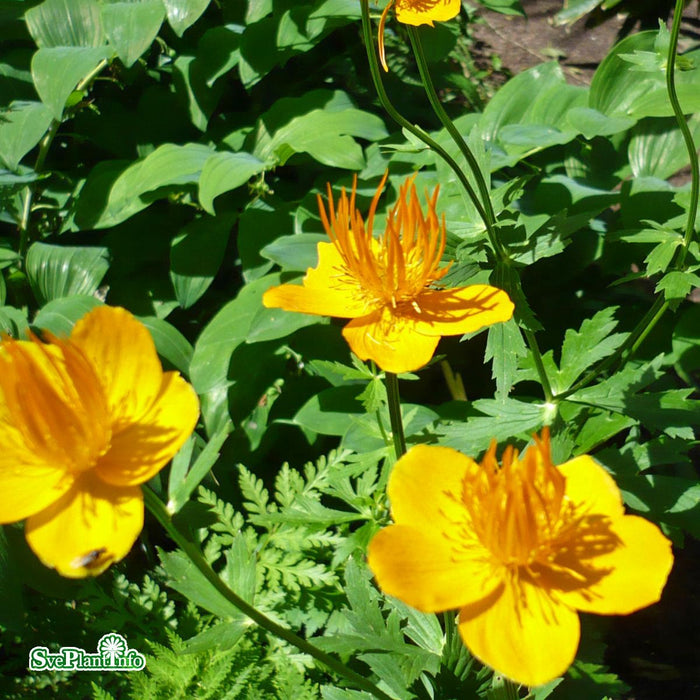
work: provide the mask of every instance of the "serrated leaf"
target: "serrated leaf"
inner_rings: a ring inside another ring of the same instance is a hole
[[[26,260],[26,271],[32,290],[40,304],[60,298],[78,295],[94,295],[109,267],[109,252],[107,248],[97,247],[81,247],[61,246],[37,242],[30,247]]]
[[[514,319],[510,319],[506,322],[493,325],[489,329],[484,358],[485,362],[492,360],[492,376],[496,381],[497,388],[496,393],[497,398],[506,398],[512,388],[517,371],[519,357],[527,355],[527,347],[522,337],[521,332]]]
[[[586,369],[614,352],[626,338],[626,334],[612,334],[612,330],[617,326],[617,320],[613,317],[617,307],[609,307],[599,312],[590,319],[584,320],[578,332],[571,329],[567,330],[562,348],[561,359],[561,368],[557,376],[557,386],[559,391],[563,391],[569,388],[574,382]]]
[[[694,287],[700,287],[700,276],[691,271],[671,271],[665,275],[656,285],[655,292],[663,292],[664,296],[667,301],[675,301],[684,299],[691,291]]]

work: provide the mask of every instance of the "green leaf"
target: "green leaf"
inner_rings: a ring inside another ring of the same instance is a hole
[[[662,290],[667,301],[676,301],[684,299],[690,293],[693,288],[700,286],[700,276],[690,271],[671,271],[665,275],[657,284],[655,290],[658,294]]]
[[[0,159],[11,170],[16,170],[21,159],[33,148],[37,145],[48,129],[52,120],[52,112],[47,106],[38,102],[15,102],[10,103],[9,109],[0,113]]]
[[[350,426],[354,416],[362,415],[364,411],[358,398],[363,388],[358,386],[338,386],[324,390],[309,399],[295,415],[293,422],[302,427],[320,434],[343,436]]]
[[[246,183],[250,178],[266,169],[265,163],[249,153],[241,152],[236,153],[226,152],[221,152],[213,155],[207,159],[203,166],[199,182],[199,199],[202,206],[208,213],[215,215],[213,204],[214,199],[221,194],[237,188]]]
[[[281,236],[261,249],[260,254],[276,263],[285,270],[294,271],[305,271],[309,268],[315,267],[318,263],[318,242],[329,242],[328,236],[321,234],[302,234]]]
[[[46,0],[41,4],[26,11],[25,18],[31,36],[40,48],[65,47],[98,47],[104,45],[104,36],[100,14],[100,4],[94,0]]]
[[[37,242],[30,247],[26,260],[26,271],[33,292],[40,304],[60,298],[76,295],[94,295],[109,267],[109,250],[101,247],[82,247],[60,246]]]
[[[211,469],[219,457],[223,445],[232,430],[230,421],[214,433],[185,475],[173,483],[172,475],[169,484],[169,493],[168,510],[172,513],[178,512],[188,500],[191,495]]]
[[[237,298],[225,305],[209,323],[200,335],[196,343],[190,369],[191,380],[198,394],[204,394],[229,384],[228,372],[231,355],[236,348],[247,340],[251,320],[261,307],[261,300],[263,292],[274,284],[280,284],[280,275],[267,275],[247,285],[239,292]]]
[[[247,343],[253,343],[267,341],[285,337],[299,329],[312,325],[329,323],[329,318],[313,315],[288,311],[278,308],[262,308],[252,317],[248,332]]]
[[[98,164],[89,175],[80,194],[76,219],[83,228],[102,228],[111,227],[126,220],[159,199],[167,196],[166,187],[183,189],[198,182],[202,167],[213,151],[207,146],[193,143],[182,146],[164,143],[142,160],[125,167],[125,161],[104,161]]]
[[[674,362],[678,363],[685,373],[696,372],[700,367],[700,306],[693,305],[681,314],[673,331],[672,342]]]
[[[77,295],[70,297],[59,298],[46,304],[38,313],[34,319],[32,325],[38,328],[47,330],[58,336],[68,336],[76,322],[95,307],[102,305],[100,300],[92,296]]]
[[[562,348],[560,367],[557,378],[557,388],[560,392],[569,388],[586,369],[614,352],[622,343],[627,335],[623,333],[613,334],[613,330],[617,325],[617,320],[613,317],[617,307],[610,307],[600,311],[591,318],[583,321],[579,331],[567,330]]]
[[[193,352],[193,348],[184,336],[173,326],[165,320],[155,317],[138,317],[139,321],[149,330],[153,338],[158,354],[184,375],[187,376]]]
[[[49,107],[55,119],[60,120],[68,98],[81,80],[89,75],[98,65],[103,60],[111,57],[112,51],[109,47],[61,47],[41,48],[33,56],[31,66],[32,75],[37,92],[43,103]]]
[[[20,338],[24,336],[29,326],[25,313],[20,310],[10,306],[0,306],[0,332],[9,334],[12,338]]]
[[[571,127],[582,134],[586,139],[591,139],[597,136],[609,136],[631,128],[636,123],[633,119],[626,117],[618,116],[612,117],[604,114],[598,110],[587,107],[574,107],[567,112],[566,119]]]
[[[102,5],[101,14],[104,30],[110,43],[115,49],[119,57],[126,67],[130,67],[150,46],[156,37],[165,16],[165,10],[162,0],[138,0],[125,2],[112,2]]]
[[[522,337],[521,332],[514,319],[510,319],[506,322],[495,324],[489,328],[487,343],[484,356],[484,361],[493,360],[492,369],[492,376],[496,381],[497,388],[496,393],[497,398],[506,398],[511,391],[517,372],[519,358],[527,355],[527,347]]]
[[[223,261],[233,221],[229,215],[217,218],[207,217],[196,220],[185,226],[172,241],[170,255],[170,275],[178,302],[182,308],[189,308],[204,294],[211,284]]]
[[[161,0],[165,6],[169,23],[178,36],[182,36],[186,29],[190,27],[203,13],[209,5],[211,0]]]

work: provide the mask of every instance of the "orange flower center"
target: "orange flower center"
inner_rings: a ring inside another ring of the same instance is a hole
[[[355,206],[357,182],[355,178],[350,199],[343,188],[336,210],[330,185],[328,187],[328,214],[319,195],[319,211],[325,229],[343,259],[343,265],[337,274],[339,287],[356,287],[358,300],[373,308],[384,307],[399,315],[402,306],[409,305],[420,314],[419,296],[427,288],[439,282],[449,270],[450,264],[442,265],[441,260],[445,245],[445,223],[439,221],[435,209],[439,188],[436,187],[428,203],[428,214],[424,216],[416,193],[413,175],[400,188],[398,201],[388,215],[384,233],[378,237],[373,236],[374,217],[380,196],[387,178],[386,173],[373,198],[366,223]]]
[[[99,382],[90,364],[83,354],[69,342],[50,336],[50,344],[43,343],[33,335],[30,342],[5,338],[0,346],[0,390],[5,403],[0,409],[0,418],[14,427],[27,448],[44,457],[47,461],[63,465],[68,473],[75,474],[95,466],[97,459],[109,449],[111,432],[107,402]]]
[[[608,518],[582,512],[565,494],[565,478],[550,460],[549,434],[545,431],[542,437],[518,459],[518,452],[509,447],[505,450],[500,467],[496,459],[494,442],[479,466],[466,477],[463,484],[463,498],[475,535],[499,562],[513,569],[524,567],[534,574],[543,566],[570,579],[583,580],[600,573],[581,561],[615,548],[616,540],[610,531]]]

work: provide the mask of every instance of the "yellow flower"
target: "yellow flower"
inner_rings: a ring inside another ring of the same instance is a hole
[[[589,456],[581,456],[557,467],[551,463],[548,431],[521,455],[507,447],[499,468],[493,443],[480,465],[450,448],[417,445],[397,462],[390,477],[388,489],[394,524],[380,531],[369,545],[369,564],[382,591],[424,612],[438,612],[459,607],[459,629],[463,640],[474,656],[514,681],[536,687],[564,673],[575,657],[580,635],[578,611],[602,614],[627,614],[658,601],[673,563],[670,543],[654,525],[640,517],[625,515],[619,490],[610,475]]]
[[[395,12],[397,20],[402,23],[415,26],[426,24],[434,27],[434,21],[447,21],[458,15],[461,9],[461,0],[390,0],[383,11],[380,20],[378,35],[379,52],[382,65],[385,71],[389,71],[385,58],[384,35],[386,20],[391,7],[395,5]]]
[[[269,289],[263,297],[263,305],[299,312],[353,319],[344,327],[343,334],[355,354],[363,360],[372,359],[384,370],[396,373],[416,370],[429,362],[441,336],[465,334],[495,323],[508,320],[512,316],[513,305],[506,293],[487,284],[448,289],[435,288],[450,268],[440,263],[445,245],[445,224],[439,221],[435,208],[438,192],[437,187],[428,203],[427,217],[423,215],[411,177],[400,187],[399,200],[387,217],[385,233],[377,239],[373,235],[374,216],[386,178],[385,174],[374,196],[366,223],[355,206],[356,179],[349,199],[343,188],[336,210],[331,189],[328,184],[328,214],[320,196],[318,200],[322,222],[332,242],[318,243],[318,266],[307,270],[302,286],[286,284]]]
[[[69,340],[47,335],[45,344],[33,335],[28,342],[5,338],[0,347],[0,524],[26,519],[25,534],[30,546],[44,564],[71,578],[98,574],[127,554],[143,526],[143,496],[139,485],[152,477],[172,458],[192,432],[200,413],[195,391],[175,372],[164,373],[148,330],[124,309],[104,306],[91,311],[75,325]]]

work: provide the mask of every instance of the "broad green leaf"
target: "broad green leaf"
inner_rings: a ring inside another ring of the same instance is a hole
[[[320,434],[341,436],[348,430],[354,415],[359,417],[365,413],[358,396],[363,388],[359,386],[340,386],[329,388],[310,398],[294,416],[294,423],[307,429]]]
[[[167,196],[169,192],[159,188],[174,187],[183,188],[197,183],[202,167],[213,151],[208,147],[194,142],[181,146],[164,143],[142,160],[125,167],[125,161],[101,161],[91,172],[80,194],[76,219],[82,227],[105,228],[114,226],[146,208],[156,200]]]
[[[662,179],[667,179],[690,163],[690,157],[684,140],[675,120],[671,118],[649,118],[641,121],[634,127],[628,148],[629,161],[634,177],[650,176]],[[700,115],[695,114],[688,119],[688,125],[696,143],[700,137]]]
[[[248,629],[249,625],[246,617],[241,613],[239,619],[229,622],[220,622],[187,639],[182,652],[188,654],[195,654],[208,651],[213,651],[220,653],[232,648],[236,645]]]
[[[155,317],[139,317],[139,321],[148,329],[153,338],[158,354],[167,361],[182,374],[187,376],[189,372],[189,366],[193,352],[193,348],[187,340],[173,325],[162,319]]]
[[[41,48],[33,56],[31,66],[32,75],[37,92],[43,103],[49,107],[55,119],[60,120],[68,98],[75,89],[80,81],[89,75],[98,65],[101,61],[111,57],[112,51],[108,46],[98,47],[61,47]]]
[[[586,139],[591,139],[597,136],[609,136],[626,130],[630,128],[635,124],[635,120],[627,117],[618,116],[614,117],[608,116],[597,110],[587,107],[574,107],[567,112],[566,119],[571,127],[583,135]]]
[[[165,6],[169,23],[178,36],[182,36],[185,31],[201,16],[208,6],[211,0],[161,0]]]
[[[294,271],[305,271],[309,268],[317,266],[318,260],[318,242],[329,242],[328,236],[320,234],[301,234],[281,236],[261,249],[260,254],[276,263],[285,270]]]
[[[32,325],[38,328],[47,330],[59,336],[68,336],[76,322],[95,307],[102,305],[100,300],[92,296],[80,295],[56,299],[46,304],[38,313],[34,319]]]
[[[101,15],[105,33],[110,43],[115,49],[122,62],[129,67],[149,48],[157,35],[165,15],[165,10],[162,0],[134,0],[126,2],[113,2],[101,5]]]
[[[329,319],[325,317],[287,311],[279,308],[262,308],[252,317],[246,342],[254,343],[272,340],[285,337],[299,329],[312,325],[329,323]]]
[[[230,384],[228,377],[229,365],[233,351],[247,339],[248,331],[252,319],[261,307],[261,298],[265,290],[274,284],[280,284],[280,276],[276,274],[263,277],[245,286],[234,300],[225,305],[209,323],[200,335],[196,343],[190,369],[191,380],[198,394],[204,394],[220,387],[224,387]]]
[[[38,102],[12,102],[8,110],[0,112],[0,160],[11,170],[16,170],[21,159],[33,148],[37,145],[48,129],[52,120],[52,111],[45,105]]]
[[[15,339],[23,337],[29,325],[25,313],[11,306],[0,306],[0,333],[6,333]]]
[[[253,155],[243,152],[236,153],[228,152],[220,152],[209,157],[203,166],[199,182],[199,199],[202,206],[208,213],[215,215],[213,201],[218,195],[236,188],[246,183],[250,178],[266,169],[266,165]]]
[[[104,34],[101,22],[99,3],[95,0],[46,0],[41,4],[26,11],[25,18],[30,34],[40,48],[65,47],[98,47],[104,45]]]
[[[207,67],[194,56],[188,55],[179,55],[174,62],[173,77],[177,92],[186,95],[188,108],[192,124],[202,132],[206,132],[209,125],[209,121],[225,89],[224,82],[212,84],[208,83]]]
[[[37,242],[30,247],[26,261],[26,270],[32,290],[41,304],[55,299],[77,295],[94,295],[109,267],[109,256],[108,249],[100,247],[81,247],[61,246]]]
[[[209,216],[196,220],[184,227],[171,243],[170,260],[170,276],[177,299],[182,308],[189,308],[204,294],[211,284],[222,263],[233,221],[230,216],[215,218]]]

